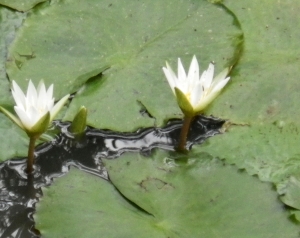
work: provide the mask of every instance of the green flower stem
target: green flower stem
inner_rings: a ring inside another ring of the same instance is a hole
[[[33,170],[34,159],[34,155],[35,143],[37,139],[37,137],[33,136],[31,137],[30,138],[30,139],[28,151],[27,168],[26,170],[27,174],[31,174]]]
[[[179,142],[177,149],[177,151],[182,152],[188,151],[186,149],[186,143],[188,134],[190,127],[190,125],[194,117],[189,116],[185,116],[184,119],[183,124],[180,135]]]

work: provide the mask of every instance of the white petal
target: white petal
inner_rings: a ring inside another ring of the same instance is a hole
[[[47,107],[49,111],[53,108],[54,104],[54,100],[55,101],[53,97],[53,88],[54,88],[53,84],[51,84],[47,91],[47,97],[46,95],[47,99]]]
[[[37,88],[37,94],[39,95],[41,92],[46,91],[45,84],[43,80],[40,80],[40,81]]]
[[[183,66],[180,58],[178,58],[178,78],[179,82],[181,80],[186,80],[186,73]]]
[[[53,97],[52,99],[48,101],[46,107],[48,111],[51,111],[54,105],[54,103],[55,99]]]
[[[211,93],[208,95],[202,98],[202,99],[195,109],[195,111],[199,112],[206,108],[215,98],[219,95],[220,91],[212,93]]]
[[[46,112],[36,109],[38,108],[33,107],[29,107],[26,112],[27,114],[30,119],[32,126],[34,126],[38,121]]]
[[[44,110],[42,109],[46,108],[47,102],[47,95],[45,85],[43,81],[41,80],[38,86],[37,93],[38,93],[37,104],[37,109],[40,110]]]
[[[167,61],[166,64],[168,70],[174,79],[175,80],[177,80],[177,76],[176,75],[169,64],[168,63]]]
[[[16,112],[23,126],[27,129],[33,128],[32,127],[33,125],[31,120],[28,116],[25,111],[24,111],[20,108],[16,106],[15,105],[14,109]]]
[[[230,77],[228,77],[223,80],[219,82],[217,83],[219,84],[213,85],[213,88],[211,88],[211,92],[209,93],[215,93],[213,92],[221,91],[222,89],[227,83],[230,79]]]
[[[25,113],[28,109],[28,108],[32,107],[32,105],[30,101],[29,102],[28,98],[25,98],[25,104],[24,102],[25,106],[24,112],[25,110]]]
[[[175,94],[174,88],[176,87],[176,80],[178,80],[174,78],[172,72],[170,72],[170,70],[164,67],[163,66],[163,70],[170,86],[174,94]]]
[[[225,69],[215,77],[211,86],[211,87],[215,87],[215,85],[217,85],[220,81],[224,80],[227,75],[229,72],[229,68],[227,68]]]
[[[50,121],[52,121],[59,111],[63,106],[68,99],[70,95],[69,94],[65,96],[60,100],[60,101],[56,103],[54,107],[51,109],[50,114]]]
[[[25,102],[25,96],[24,98],[20,97],[20,95],[16,93],[16,92],[12,90],[12,94],[16,104],[18,107],[23,108],[24,111],[25,109],[25,105],[26,107]]]
[[[203,73],[200,79],[201,84],[203,85],[205,91],[209,89],[211,85],[213,79],[214,69],[214,65],[211,63],[210,62],[208,69],[205,71]]]
[[[188,88],[188,84],[185,70],[184,69],[180,58],[178,58],[178,76],[176,82],[176,87],[180,89],[183,93],[187,93]]]
[[[21,89],[15,81],[13,79],[12,84],[12,93],[15,101],[17,105],[17,106],[22,105],[23,107],[25,106],[24,101],[25,103],[25,95]]]
[[[177,88],[181,90],[184,94],[187,94],[188,92],[188,81],[186,80],[178,80],[176,86]]]
[[[166,69],[168,68],[163,67],[163,70],[169,84],[174,94],[175,94],[175,92],[174,87],[175,89],[176,84],[175,80],[170,71],[171,70]]]
[[[194,108],[198,105],[200,101],[203,96],[203,88],[199,81],[194,87],[192,91],[191,92],[191,96],[190,100],[192,105]]]
[[[28,103],[34,106],[38,105],[37,104],[37,98],[38,98],[36,89],[31,80],[30,79],[27,91],[27,95],[26,96],[28,100]]]
[[[194,55],[192,60],[190,66],[188,74],[188,79],[189,89],[188,89],[189,91],[192,90],[192,89],[196,84],[199,80],[199,67],[198,62],[195,55]]]
[[[53,97],[53,84],[51,84],[47,91],[47,101],[50,101]]]
[[[202,110],[210,104],[220,93],[222,89],[227,83],[229,81],[230,77],[227,78],[220,82],[206,95],[205,96],[201,101],[202,102],[198,105],[197,106],[196,111],[200,110],[200,111]]]

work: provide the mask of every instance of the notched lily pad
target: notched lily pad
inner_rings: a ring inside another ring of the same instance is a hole
[[[90,238],[97,237],[116,238],[120,237],[129,238],[137,237],[145,238],[150,237],[167,238],[162,231],[154,226],[154,220],[152,216],[136,208],[126,201],[110,183],[100,178],[72,168],[68,175],[55,181],[53,185],[49,188],[44,188],[43,191],[44,196],[37,206],[37,211],[35,215],[36,226],[41,232],[43,237],[61,237],[62,235],[67,238],[82,237]]]
[[[222,103],[213,104],[209,111],[223,118],[228,118],[236,122],[256,123],[265,122],[271,123],[277,120],[285,121],[288,123],[297,121],[300,114],[298,102],[300,85],[298,76],[300,59],[299,57],[300,51],[300,32],[298,29],[300,22],[298,15],[300,8],[300,1],[280,1],[275,3],[271,0],[249,0],[243,1],[225,0],[224,4],[236,17],[244,33],[244,51],[239,63],[232,73],[232,82],[222,96]]]
[[[0,0],[0,5],[3,5],[16,10],[24,12],[29,10],[39,3],[47,1],[48,0]]]
[[[215,137],[201,147],[197,148],[198,151],[204,151],[217,157],[224,158],[227,162],[235,164],[241,168],[245,168],[249,174],[257,174],[261,180],[274,182],[278,185],[287,182],[289,188],[286,194],[282,199],[286,204],[299,209],[298,184],[291,181],[285,181],[291,176],[295,176],[300,173],[300,165],[299,133],[300,129],[299,118],[300,114],[299,99],[299,92],[300,88],[299,77],[300,32],[298,28],[300,21],[298,14],[300,7],[300,1],[280,1],[274,2],[270,0],[251,0],[241,1],[227,0],[223,4],[236,16],[244,34],[244,50],[243,55],[237,66],[232,73],[232,81],[222,95],[222,103],[212,105],[207,112],[229,119],[233,122],[251,125],[247,127],[242,126],[233,128],[222,138]]]
[[[11,105],[14,101],[11,95],[10,90],[9,80],[7,79],[5,67],[8,46],[13,40],[15,36],[16,29],[21,25],[27,14],[16,12],[7,8],[0,6],[0,96],[0,105],[8,109],[11,109]],[[0,147],[0,162],[12,157],[26,154],[27,150],[27,146],[28,140],[26,134],[15,125],[6,117],[1,112],[0,117],[0,138],[1,142]]]
[[[205,152],[222,159],[225,159],[228,163],[235,164],[242,169],[246,169],[249,174],[254,175],[258,175],[262,181],[267,181],[276,183],[286,179],[291,175],[296,174],[300,167],[300,162],[299,157],[300,153],[299,142],[299,137],[297,127],[294,123],[290,123],[278,122],[280,123],[255,125],[236,125],[229,128],[227,132],[220,137],[213,137],[200,146],[194,147],[194,150],[198,152]]]
[[[294,176],[291,176],[288,180],[281,184],[277,185],[278,191],[281,195],[282,194],[280,198],[285,204],[289,206],[297,209],[300,210],[300,200],[299,202],[300,194],[300,184],[299,175],[298,177]]]
[[[37,10],[26,20],[24,26],[19,32],[18,37],[10,49],[10,59],[19,57],[18,62],[12,60],[7,62],[7,71],[10,78],[15,80],[25,88],[27,77],[37,82],[42,78],[47,82],[60,86],[55,89],[56,98],[61,98],[64,94],[76,92],[90,78],[102,73],[105,77],[87,84],[74,98],[64,119],[72,120],[80,106],[85,105],[89,111],[88,124],[100,128],[104,128],[121,131],[132,131],[142,127],[153,126],[153,119],[141,116],[139,112],[139,101],[143,104],[147,110],[156,120],[157,125],[161,126],[167,119],[180,116],[180,110],[163,74],[162,68],[167,60],[171,63],[176,62],[177,57],[181,57],[184,63],[188,64],[194,54],[198,56],[201,67],[206,68],[209,62],[213,60],[217,63],[216,73],[220,72],[226,65],[231,64],[237,60],[236,49],[240,47],[239,43],[241,31],[234,23],[233,17],[223,8],[205,1],[179,0],[162,1],[158,0],[131,1],[105,0],[101,1],[95,0],[85,1],[65,0],[54,2],[51,6]],[[31,56],[33,52],[35,57],[28,60],[24,56],[21,60],[18,54]]]
[[[138,154],[125,154],[116,160],[104,160],[112,182],[124,196],[154,216],[156,226],[160,227],[170,237],[261,237],[298,237],[299,227],[288,219],[289,214],[284,208],[271,184],[262,182],[233,166],[227,165],[205,153],[192,153],[178,157],[178,154],[158,151],[150,157],[144,157]]]
[[[0,6],[0,96],[1,94],[0,101],[0,105],[8,104],[8,105],[12,102],[12,98],[9,89],[9,80],[7,79],[5,66],[8,49],[9,44],[14,40],[15,34],[17,30],[21,25],[26,16],[26,14],[15,12],[9,9]]]

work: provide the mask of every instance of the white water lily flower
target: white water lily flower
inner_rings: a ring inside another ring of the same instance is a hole
[[[43,81],[40,81],[37,90],[30,79],[28,87],[26,96],[21,89],[15,81],[12,81],[12,94],[17,106],[13,106],[19,118],[16,117],[5,109],[1,107],[0,108],[4,113],[20,127],[26,131],[29,136],[38,136],[45,132],[51,122],[62,107],[69,97],[69,94],[65,96],[58,102],[54,105],[53,90],[53,83],[47,90]]]
[[[167,62],[165,67],[163,67],[163,70],[170,86],[177,99],[178,104],[185,115],[189,116],[193,116],[201,112],[210,103],[216,98],[223,88],[227,83],[231,77],[226,77],[229,71],[228,67],[213,79],[214,69],[214,64],[210,63],[208,69],[204,71],[199,78],[199,68],[198,61],[194,55],[187,75],[186,73],[181,62],[180,58],[178,58],[178,76],[176,76],[172,69]]]

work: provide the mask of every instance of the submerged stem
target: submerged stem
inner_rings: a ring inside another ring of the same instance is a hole
[[[185,152],[186,150],[186,143],[188,134],[190,127],[190,125],[194,117],[186,116],[184,118],[183,124],[180,135],[179,142],[177,149],[177,151],[181,152]]]
[[[31,174],[33,170],[34,159],[34,155],[35,143],[37,138],[33,136],[34,137],[30,137],[30,139],[28,151],[27,168],[26,170],[27,174]]]

